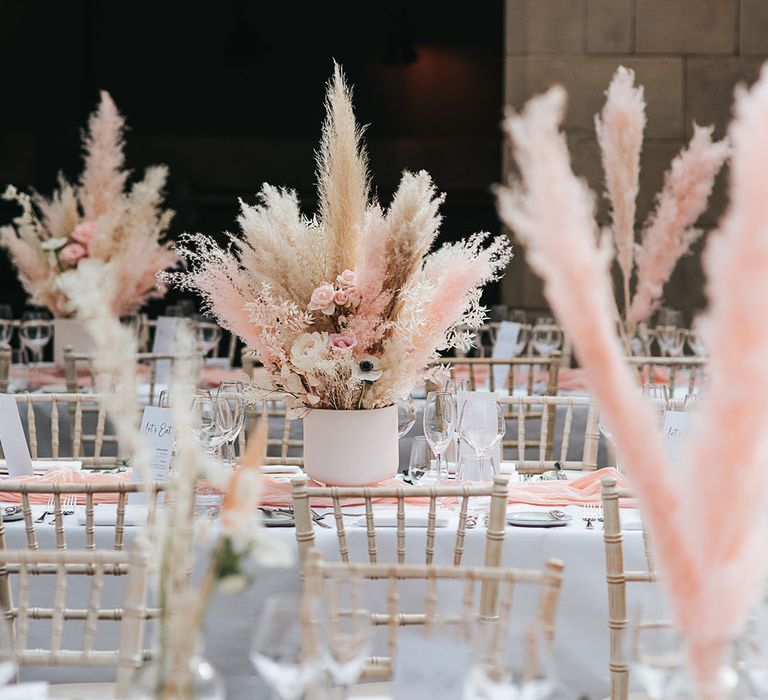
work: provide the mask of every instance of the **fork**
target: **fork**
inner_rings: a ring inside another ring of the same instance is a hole
[[[50,495],[44,512],[33,521],[36,523],[43,523],[47,516],[53,513],[54,503],[54,499],[53,495]]]
[[[61,504],[61,513],[62,517],[74,514],[77,503],[77,494],[65,494]],[[51,522],[52,525],[55,521],[55,509],[53,513],[54,518]]]

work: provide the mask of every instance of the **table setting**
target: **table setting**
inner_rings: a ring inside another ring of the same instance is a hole
[[[713,140],[714,128],[694,125],[688,142],[672,162],[648,218],[636,221],[640,166],[646,120],[646,95],[629,68],[615,71],[594,124],[609,212],[604,222],[595,211],[595,193],[573,173],[565,132],[566,92],[558,85],[507,112],[501,127],[517,171],[492,191],[500,222],[515,236],[515,250],[541,279],[546,308],[529,312],[498,306],[489,324],[482,296],[508,270],[513,250],[509,236],[481,232],[444,242],[438,239],[445,197],[427,170],[404,170],[388,201],[379,200],[349,82],[335,62],[326,90],[311,216],[295,190],[264,183],[254,199],[239,199],[238,231],[220,237],[192,232],[168,238],[172,212],[163,205],[167,168],[153,165],[137,177],[125,168],[125,119],[104,91],[83,133],[83,171],[73,184],[62,178],[50,197],[9,187],[3,196],[21,211],[0,238],[33,305],[18,321],[0,304],[0,341],[11,350],[7,393],[0,394],[0,698],[109,697],[148,700],[376,698],[460,700],[602,698],[624,700],[640,689],[662,700],[768,697],[766,443],[768,329],[751,309],[767,293],[765,229],[764,156],[768,151],[768,67],[752,88],[739,91],[726,139]],[[710,307],[688,319],[664,297],[666,281],[703,233],[697,226],[725,161],[730,161],[730,202],[702,257]],[[140,311],[169,290],[196,296],[173,304],[151,322]],[[60,394],[73,404],[33,403],[42,395]],[[226,332],[234,339],[227,357],[217,356]],[[141,363],[149,345],[163,367]],[[244,369],[231,366],[238,342]]]

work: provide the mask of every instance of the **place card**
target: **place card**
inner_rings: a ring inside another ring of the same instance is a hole
[[[152,348],[152,353],[173,353],[178,317],[161,316],[157,318]],[[171,365],[171,360],[158,360],[156,366],[156,382],[159,384],[167,384],[170,373]]]
[[[159,482],[167,480],[175,442],[175,431],[172,421],[172,409],[160,407],[146,406],[143,412],[140,430],[141,437],[150,451],[150,476],[153,481]],[[131,494],[130,503],[145,503],[144,493]],[[141,474],[135,468],[132,473],[133,482],[141,483]]]
[[[470,669],[470,649],[467,644],[456,641],[441,639],[426,639],[416,633],[404,633],[400,635],[398,641],[398,652],[395,660],[392,687],[392,697],[396,700],[462,700],[467,676]]]
[[[499,326],[495,343],[492,352],[492,359],[507,359],[514,356],[514,350],[517,343],[521,328],[521,324],[514,322],[502,321]],[[511,367],[508,365],[494,365],[492,368],[495,390],[499,391],[506,388]],[[514,387],[510,387],[510,396],[513,392]]]
[[[9,477],[33,476],[33,467],[16,400],[14,396],[9,394],[0,394],[0,439],[7,462]]]
[[[678,468],[681,466],[682,456],[682,444],[686,437],[690,433],[692,425],[692,413],[681,411],[665,411],[663,427],[663,438],[668,462],[671,467]]]

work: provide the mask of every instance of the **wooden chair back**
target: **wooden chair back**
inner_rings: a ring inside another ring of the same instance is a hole
[[[148,614],[145,607],[147,583],[147,553],[138,541],[130,552],[118,551],[40,550],[0,550],[0,567],[5,570],[13,569],[18,575],[17,599],[4,601],[6,619],[11,623],[17,664],[26,665],[117,667],[115,698],[129,697],[131,678],[144,659],[142,648],[144,623]],[[74,566],[93,570],[87,608],[70,608],[65,604],[68,579]],[[37,607],[37,598],[32,600],[30,578],[43,566],[53,567],[56,576],[53,599],[48,607]],[[105,608],[102,603],[106,573],[116,567],[125,567],[128,571],[121,608]],[[119,649],[96,649],[96,635],[103,622],[118,622],[120,626]],[[50,627],[50,644],[45,648],[30,648],[30,625],[39,621]],[[83,634],[64,634],[65,623],[82,622]]]
[[[14,396],[26,431],[31,459],[50,459],[55,460],[72,459],[82,461],[83,468],[114,468],[123,464],[118,452],[116,435],[108,430],[107,413],[103,397],[98,394],[58,393],[42,394],[19,393]],[[63,428],[68,428],[69,433],[67,441],[61,441]],[[40,438],[46,434],[50,436],[50,442],[42,445]],[[112,445],[111,451],[117,453],[111,456],[104,453],[108,445]]]
[[[498,402],[506,407],[507,433],[502,441],[504,458],[515,462],[519,474],[540,474],[546,471],[562,469],[588,471],[594,471],[597,467],[597,459],[599,443],[598,409],[589,397],[555,396],[499,396]],[[574,417],[576,410],[586,413],[583,436],[574,435]],[[580,455],[573,455],[572,442],[577,442],[580,436],[584,442]],[[555,451],[555,437],[560,439],[559,450]]]
[[[345,501],[363,502],[368,558],[369,563],[377,563],[379,559],[374,513],[374,504],[384,499],[396,502],[396,532],[397,562],[404,565],[406,558],[406,520],[405,505],[408,498],[428,499],[426,536],[424,559],[426,565],[434,564],[437,508],[439,499],[456,499],[459,503],[458,522],[454,541],[453,566],[459,566],[462,561],[467,528],[469,523],[468,508],[471,499],[490,498],[490,506],[486,531],[484,566],[495,567],[501,565],[506,525],[506,510],[509,486],[507,475],[496,475],[492,484],[471,486],[467,485],[453,486],[449,485],[373,487],[308,487],[306,476],[302,475],[292,479],[292,494],[295,522],[295,529],[300,561],[305,564],[309,552],[316,544],[313,510],[310,503],[313,498],[328,498],[332,505],[340,556],[343,562],[350,562],[350,550],[342,507]]]
[[[639,384],[654,383],[660,381],[667,382],[670,398],[674,397],[675,390],[682,380],[686,389],[686,393],[693,393],[700,387],[706,373],[708,358],[687,356],[679,357],[673,357],[639,356],[626,358],[627,362],[636,370]],[[661,370],[662,377],[657,376],[657,370]]]
[[[239,453],[243,455],[250,427],[258,420],[267,422],[268,430],[266,464],[303,465],[303,428],[301,419],[290,417],[282,394],[276,392],[267,399],[262,399],[248,406],[245,425],[239,436],[238,445]]]
[[[462,610],[458,618],[440,617],[441,621],[472,625],[482,621],[499,623],[499,629],[509,628],[513,596],[517,586],[535,586],[540,589],[535,617],[545,637],[550,640],[554,637],[556,616],[564,565],[558,560],[549,560],[541,570],[488,567],[437,566],[406,564],[384,564],[328,563],[321,561],[319,551],[308,551],[305,569],[305,594],[311,601],[322,598],[324,607],[332,614],[339,612],[338,600],[334,599],[334,587],[325,584],[335,581],[348,581],[352,576],[364,581],[385,581],[387,590],[387,613],[371,612],[372,625],[387,629],[386,655],[369,658],[363,673],[364,679],[381,679],[391,676],[393,660],[396,654],[400,629],[405,626],[422,625],[427,633],[437,618],[437,589],[440,581],[454,581],[463,583]],[[407,581],[424,581],[424,604],[419,612],[401,610],[400,586]],[[483,595],[491,588],[496,592],[489,616],[483,606]],[[305,639],[313,639],[312,631],[305,628]]]
[[[627,584],[636,582],[653,583],[658,580],[650,539],[643,530],[644,546],[647,569],[640,571],[626,570],[624,562],[623,539],[620,515],[620,500],[635,497],[631,490],[618,487],[616,477],[607,477],[602,480],[602,495],[604,526],[604,538],[606,558],[606,576],[608,593],[610,653],[609,661],[611,700],[628,700],[628,690],[629,670],[626,652],[627,642],[626,638],[628,626]]]
[[[0,393],[9,393],[10,379],[10,373],[12,362],[12,350],[10,346],[3,343],[0,347]]]

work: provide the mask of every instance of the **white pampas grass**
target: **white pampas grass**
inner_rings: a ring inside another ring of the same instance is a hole
[[[329,246],[325,279],[332,279],[346,269],[354,270],[359,261],[362,228],[369,195],[368,190],[367,157],[361,144],[362,130],[357,126],[353,112],[350,89],[346,85],[341,67],[334,62],[334,74],[329,84],[326,99],[326,120],[323,126],[320,148],[317,155],[319,211]]]

